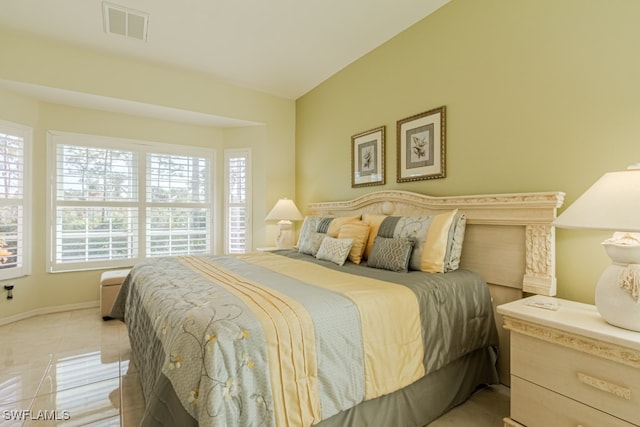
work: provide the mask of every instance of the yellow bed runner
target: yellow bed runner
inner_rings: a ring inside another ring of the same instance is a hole
[[[328,269],[305,261],[299,261],[269,253],[257,253],[237,256],[238,258],[313,285],[325,288],[350,298],[358,308],[361,320],[365,360],[365,399],[369,399],[390,393],[412,383],[424,375],[423,357],[424,353],[418,302],[414,293],[405,286]]]
[[[331,291],[344,295],[353,301],[360,313],[365,366],[365,400],[389,393],[408,385],[424,376],[422,339],[418,304],[414,293],[405,286],[330,270],[314,264],[267,253],[238,255],[238,259]],[[184,257],[183,261],[202,274],[215,280],[243,301],[253,312],[261,323],[266,337],[276,426],[309,426],[322,420],[318,391],[316,349],[313,322],[305,308],[293,298],[244,278],[226,269],[198,257]]]

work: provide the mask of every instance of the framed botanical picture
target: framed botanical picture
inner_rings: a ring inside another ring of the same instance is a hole
[[[397,182],[405,182],[429,179],[445,178],[445,144],[446,136],[445,129],[446,125],[445,112],[444,106],[397,121]]]
[[[385,131],[385,126],[376,128],[351,136],[352,172],[352,187],[357,187],[379,185],[385,184],[384,157]]]

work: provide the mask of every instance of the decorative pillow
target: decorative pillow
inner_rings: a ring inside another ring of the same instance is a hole
[[[385,237],[402,237],[411,239],[415,242],[410,261],[409,268],[413,270],[420,270],[420,265],[427,234],[434,216],[389,216],[384,219],[379,228],[378,236]]]
[[[449,240],[445,257],[445,272],[454,271],[458,269],[459,267],[464,239],[466,227],[466,215],[462,213],[458,212],[454,218],[453,225],[450,230],[449,236]]]
[[[374,245],[366,264],[370,267],[400,272],[407,272],[412,250],[414,245],[414,241],[408,238],[388,238],[377,236]]]
[[[334,217],[321,217],[318,222],[317,225],[316,232],[326,234],[328,230],[330,224],[334,219]]]
[[[325,236],[316,254],[316,258],[320,260],[326,260],[339,265],[343,265],[348,256],[354,241],[353,239],[342,239]]]
[[[445,257],[447,250],[449,238],[449,231],[452,226],[454,217],[457,213],[457,209],[452,211],[436,215],[432,219],[427,234],[424,247],[420,261],[419,270],[427,272],[438,273],[443,273],[445,270]]]
[[[422,216],[386,216],[378,226],[377,236],[389,238],[409,238],[415,242],[409,265],[409,269],[430,272],[439,272],[452,271],[458,267],[462,244],[460,233],[464,234],[464,226],[456,233],[455,227],[461,222],[466,223],[466,217],[461,219],[462,215],[458,215],[457,209],[436,215]],[[453,242],[454,235],[456,239],[455,250]],[[368,240],[371,241],[371,234]]]
[[[327,236],[334,237],[338,237],[341,227],[346,224],[360,221],[360,215],[355,216],[341,217],[334,217],[329,223],[327,228],[325,232],[326,232]]]
[[[298,249],[302,243],[303,245],[305,238],[306,240],[311,232],[316,230],[318,221],[320,217],[306,216],[303,221],[298,238],[298,243],[294,246]]]
[[[370,230],[363,258],[366,259],[368,258],[373,248],[376,236],[378,235],[379,228],[382,222],[388,215],[374,215],[364,213],[362,220],[365,222],[369,223]]]
[[[315,256],[320,246],[322,241],[326,234],[316,232],[319,222],[324,218],[320,217],[311,217],[307,216],[304,220],[300,233],[297,246],[298,252]]]
[[[352,239],[353,243],[348,258],[351,261],[356,264],[360,264],[365,250],[369,234],[369,230],[370,228],[368,223],[361,221],[344,224],[340,229],[338,236],[339,239]]]

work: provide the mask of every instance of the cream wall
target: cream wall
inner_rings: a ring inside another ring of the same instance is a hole
[[[87,50],[0,29],[0,51],[3,55],[0,71],[0,119],[33,127],[34,167],[33,234],[34,246],[32,275],[11,281],[15,284],[14,300],[6,300],[4,291],[0,288],[0,323],[30,315],[65,308],[95,305],[99,297],[99,271],[50,274],[45,271],[46,195],[47,182],[46,163],[47,131],[52,130],[100,135],[164,143],[193,145],[215,149],[217,158],[216,192],[222,196],[224,148],[251,147],[253,160],[253,246],[263,246],[275,239],[276,225],[266,225],[263,219],[279,197],[295,195],[295,102],[290,100],[223,83],[211,77],[172,68],[104,54],[99,55]],[[35,85],[109,98],[255,122],[252,126],[224,128],[208,125],[169,121],[100,110],[105,106],[99,103],[91,108],[66,106],[57,101],[43,101],[34,95],[16,91],[2,82]],[[223,228],[218,227],[219,237]]]
[[[335,75],[296,101],[296,182],[298,206],[302,209],[311,201],[346,200],[373,190],[400,189],[438,196],[533,191],[565,191],[567,206],[607,171],[624,169],[628,164],[640,161],[640,25],[640,2],[633,0],[455,0]],[[447,178],[443,179],[396,184],[396,120],[444,105],[447,109]],[[608,233],[557,230],[557,269],[559,297],[593,303],[594,284],[609,260],[599,244]],[[350,185],[350,136],[382,125],[386,125],[386,185],[353,189]]]

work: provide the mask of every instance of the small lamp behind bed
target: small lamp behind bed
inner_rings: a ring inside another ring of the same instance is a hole
[[[267,221],[278,221],[279,231],[276,241],[276,247],[279,249],[284,249],[291,248],[294,243],[294,235],[292,227],[292,221],[298,221],[303,219],[303,217],[293,201],[286,198],[280,199],[269,213],[265,219]]]

